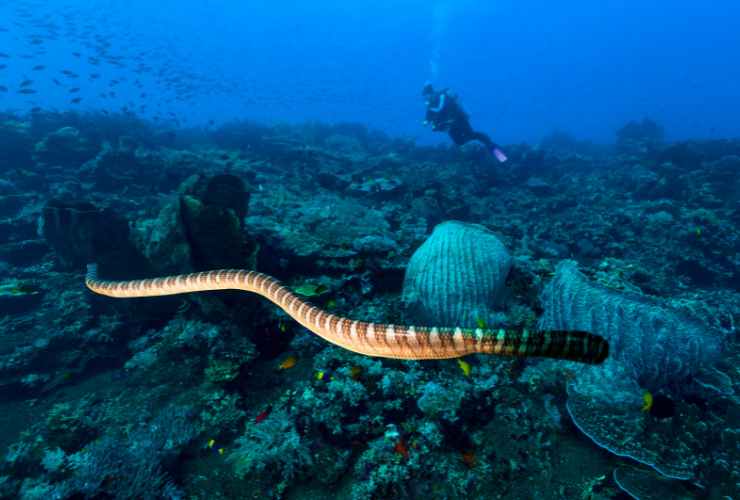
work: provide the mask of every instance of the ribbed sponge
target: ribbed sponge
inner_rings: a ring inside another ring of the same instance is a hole
[[[696,374],[702,364],[716,358],[720,348],[718,338],[712,335],[696,320],[686,317],[655,299],[612,290],[590,281],[579,271],[574,261],[563,261],[557,267],[555,276],[543,291],[542,300],[544,311],[539,326],[544,329],[571,329],[587,331],[604,337],[609,341],[612,357],[629,369],[633,376],[642,386],[651,390],[658,390],[668,385],[682,382],[687,377]]]
[[[511,266],[511,257],[501,241],[489,230],[483,226],[455,221],[446,221],[436,226],[431,235],[412,256],[406,271],[403,292],[403,300],[408,314],[416,323],[443,326],[476,327],[479,319],[491,324],[495,305],[501,301],[505,287],[505,281]]]

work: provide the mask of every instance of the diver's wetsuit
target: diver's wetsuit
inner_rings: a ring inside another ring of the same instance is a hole
[[[473,130],[469,121],[469,117],[458,102],[456,97],[447,90],[435,91],[430,86],[426,86],[423,94],[427,99],[426,122],[431,123],[433,131],[446,131],[455,144],[459,146],[474,140],[480,141],[485,147],[501,161],[505,161],[505,157],[497,144],[493,142],[487,134]]]

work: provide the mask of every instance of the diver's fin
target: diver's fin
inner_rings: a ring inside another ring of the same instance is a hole
[[[499,162],[506,162],[508,158],[502,150],[495,146],[492,150],[493,155],[494,155]]]

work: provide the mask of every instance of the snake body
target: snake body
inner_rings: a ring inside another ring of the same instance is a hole
[[[475,353],[523,357],[540,356],[596,364],[603,362],[608,355],[608,343],[603,337],[580,331],[541,331],[525,329],[480,329],[405,326],[358,321],[332,314],[302,300],[276,279],[255,271],[225,269],[148,279],[123,281],[107,281],[98,279],[96,265],[89,265],[85,283],[94,293],[117,298],[151,297],[196,292],[233,289],[256,293],[273,302],[301,325],[326,340],[351,351],[369,356],[413,360],[456,358]]]

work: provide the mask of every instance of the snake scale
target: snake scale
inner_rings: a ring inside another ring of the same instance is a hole
[[[98,280],[96,265],[89,265],[85,283],[90,290],[98,294],[118,298],[152,297],[195,292],[234,289],[256,293],[273,302],[300,324],[323,339],[354,352],[370,356],[411,360],[440,359],[456,358],[475,353],[522,357],[540,356],[594,364],[602,363],[608,355],[609,346],[605,338],[582,331],[543,331],[524,329],[480,329],[405,326],[357,321],[329,313],[302,300],[276,279],[260,272],[234,269],[225,269],[149,279],[122,281]]]

